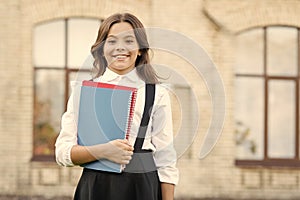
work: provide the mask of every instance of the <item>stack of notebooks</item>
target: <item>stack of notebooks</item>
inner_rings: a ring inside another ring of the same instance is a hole
[[[132,121],[137,93],[137,89],[135,88],[104,83],[89,81],[83,81],[81,89],[78,123],[78,145],[87,146],[106,143],[112,140],[128,138]],[[121,173],[123,166],[105,159],[101,159],[90,163],[84,164],[83,167],[91,169]]]

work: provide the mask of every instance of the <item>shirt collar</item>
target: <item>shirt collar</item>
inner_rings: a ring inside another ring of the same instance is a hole
[[[106,70],[103,75],[102,75],[100,80],[104,82],[108,82],[117,81],[123,79],[125,79],[131,82],[137,82],[141,80],[137,73],[137,72],[136,68],[135,68],[126,74],[124,75],[120,75],[114,72],[108,68],[106,68]]]

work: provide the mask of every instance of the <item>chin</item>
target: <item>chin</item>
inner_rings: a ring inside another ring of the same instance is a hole
[[[132,68],[132,66],[130,65],[121,64],[119,65],[115,65],[111,67],[115,69],[118,70],[126,70]]]

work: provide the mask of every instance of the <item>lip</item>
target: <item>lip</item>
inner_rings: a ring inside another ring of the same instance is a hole
[[[112,55],[112,57],[117,57],[115,58],[120,57],[125,57],[123,58],[131,56],[128,54],[115,54],[117,55]]]
[[[128,54],[115,54],[117,55],[112,55],[112,58],[116,61],[124,62],[125,61],[129,59],[130,57],[130,55]]]

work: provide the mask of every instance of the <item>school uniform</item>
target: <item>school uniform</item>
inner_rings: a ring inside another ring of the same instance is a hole
[[[155,87],[155,92],[153,95],[153,105],[150,110],[150,116],[148,120],[148,126],[142,125],[145,129],[143,138],[138,137],[144,112],[146,96],[146,89],[144,81],[140,79],[135,69],[124,75],[119,75],[115,73],[107,68],[104,75],[94,80],[95,81],[121,85],[138,88],[135,109],[130,134],[128,139],[130,144],[134,146],[136,143],[140,143],[140,149],[136,148],[134,149],[141,152],[135,152],[132,161],[121,174],[115,173],[105,172],[88,169],[84,169],[75,193],[74,199],[82,200],[93,200],[97,199],[112,200],[161,200],[161,192],[160,183],[164,182],[177,185],[178,179],[178,171],[176,167],[176,153],[173,147],[173,132],[170,100],[167,90],[158,83]],[[72,146],[77,145],[77,125],[80,89],[80,82],[72,82],[71,85],[73,90],[68,103],[68,107],[62,118],[62,128],[56,142],[56,157],[57,163],[63,166],[74,166],[71,160],[70,154]],[[143,163],[144,169],[136,169],[136,166],[132,167],[136,160],[144,160],[144,158],[135,158],[141,155],[146,155],[147,164]],[[153,160],[154,168],[151,163],[150,156]]]

